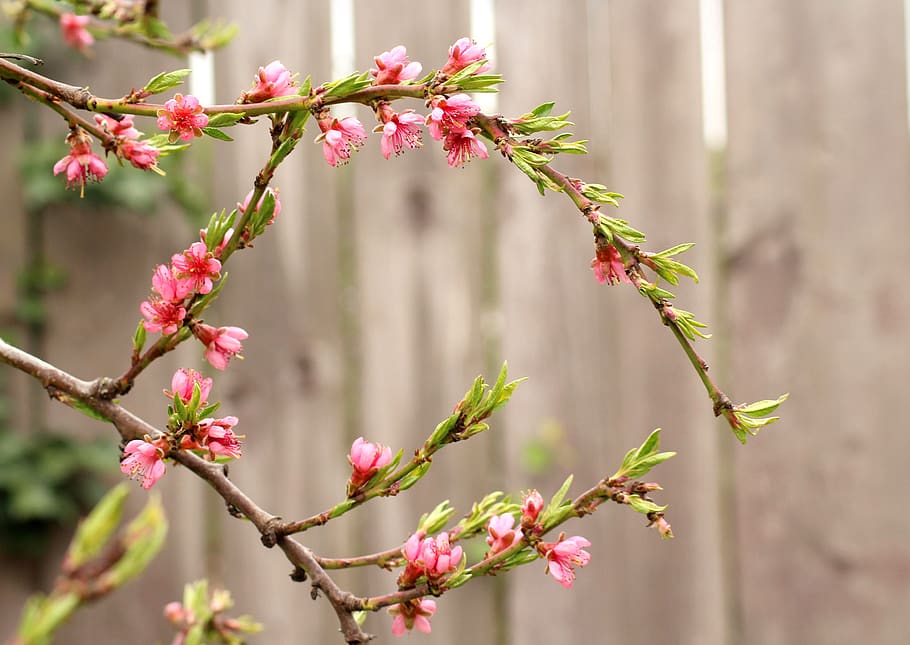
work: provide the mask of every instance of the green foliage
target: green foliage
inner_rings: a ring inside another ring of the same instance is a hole
[[[106,440],[87,442],[52,433],[24,435],[0,429],[0,549],[11,554],[35,557],[42,555],[51,536],[62,527],[73,522],[99,499],[104,490],[100,476],[114,472],[118,456],[117,448]]]
[[[105,496],[80,525],[70,544],[56,586],[48,595],[36,594],[29,598],[23,611],[18,630],[18,643],[25,645],[48,645],[54,633],[75,611],[88,602],[113,591],[143,571],[162,546],[167,530],[167,524],[158,496],[151,496],[140,514],[115,537],[111,538],[121,521],[124,502],[129,489],[123,482]]]
[[[741,443],[745,444],[748,436],[755,436],[760,429],[778,420],[780,417],[767,417],[772,413],[790,396],[788,392],[773,400],[763,400],[748,405],[736,406],[733,411],[735,423],[731,424],[734,433]]]
[[[152,95],[164,92],[172,88],[183,84],[183,79],[190,74],[192,70],[188,69],[181,69],[169,72],[162,72],[151,79],[144,85],[143,92]]]
[[[615,480],[621,478],[634,479],[645,475],[655,466],[675,456],[676,452],[658,452],[661,428],[654,430],[639,448],[630,450],[624,457],[621,467],[611,478]]]

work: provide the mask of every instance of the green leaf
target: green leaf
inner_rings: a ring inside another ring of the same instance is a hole
[[[74,398],[69,398],[68,405],[89,417],[99,421],[110,422],[109,418],[99,412],[95,411],[86,404]]]
[[[239,121],[243,119],[243,115],[235,113],[224,113],[216,114],[210,117],[208,122],[208,126],[217,128],[234,126]]]
[[[133,348],[137,355],[140,353],[144,347],[147,338],[147,334],[143,322],[140,321],[133,338]]]
[[[147,14],[139,24],[142,31],[150,37],[163,40],[173,40],[173,35],[167,25],[162,21]]]
[[[626,502],[637,512],[642,514],[657,513],[661,513],[668,507],[667,505],[661,506],[649,500],[644,499],[636,495],[629,495]]]
[[[89,514],[78,526],[68,549],[66,558],[67,564],[77,568],[100,552],[116,529],[121,519],[125,500],[129,493],[129,488],[125,483],[121,483],[110,490],[96,505]]]
[[[537,132],[558,130],[575,124],[568,120],[570,111],[558,116],[549,116],[555,103],[553,101],[539,105],[530,112],[524,114],[513,120],[509,120],[509,126],[514,132],[525,135],[529,135]]]
[[[614,218],[601,214],[599,220],[599,222],[610,229],[612,233],[629,241],[635,243],[642,243],[646,241],[646,237],[643,233],[632,227],[625,220]]]
[[[300,84],[298,91],[298,95],[303,96],[307,96],[311,93],[312,87],[312,80],[310,75],[307,75]]]
[[[159,497],[152,495],[139,515],[131,521],[125,530],[124,541],[125,551],[122,556],[102,577],[102,581],[118,587],[144,571],[163,545],[169,527]]]
[[[399,490],[403,491],[411,487],[419,481],[424,476],[431,466],[431,462],[428,461],[421,464],[400,480]]]
[[[217,128],[213,127],[204,127],[202,129],[203,133],[215,139],[226,141],[233,141],[233,138],[228,135],[221,130]]]
[[[652,257],[668,257],[680,254],[685,252],[689,250],[695,246],[695,243],[683,243],[670,248],[665,250],[658,253],[653,254]]]
[[[543,513],[543,517],[546,518],[555,513],[562,503],[573,481],[573,475],[570,474],[559,489],[554,495],[545,509]],[[544,519],[540,519],[541,523],[543,523]]]
[[[623,198],[623,194],[609,191],[603,184],[584,184],[581,191],[584,196],[596,202],[610,204],[614,206],[618,206],[618,200]]]
[[[173,393],[173,407],[175,412],[181,420],[188,420],[187,410],[186,406],[183,401],[178,392]]]
[[[626,454],[620,468],[610,479],[616,479],[622,477],[633,479],[641,476],[650,471],[653,467],[674,456],[676,452],[668,452],[658,453],[659,446],[660,428],[653,431],[639,448],[631,450]]]
[[[494,86],[503,82],[502,75],[496,74],[485,74],[472,76],[459,82],[458,86],[460,90],[467,92],[480,93],[494,93],[498,91]]]
[[[354,72],[348,76],[333,82],[324,85],[325,92],[324,96],[327,97],[337,96],[342,97],[368,87],[372,84],[372,79],[369,72],[360,73]]]
[[[162,73],[155,76],[146,83],[143,89],[144,92],[151,95],[164,92],[183,83],[183,79],[191,73],[192,69],[181,69]]]
[[[782,403],[788,399],[790,393],[786,393],[774,400],[763,400],[750,404],[736,407],[736,410],[740,413],[753,418],[759,417],[763,417],[775,411]]]

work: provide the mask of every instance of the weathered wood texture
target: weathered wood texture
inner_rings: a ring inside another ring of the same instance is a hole
[[[902,644],[910,633],[906,610],[910,597],[910,521],[903,511],[907,488],[901,475],[910,437],[895,420],[893,403],[902,400],[910,372],[910,299],[901,274],[908,261],[908,150],[903,3],[898,0],[794,3],[774,0],[765,3],[727,2],[727,34],[729,109],[729,292],[724,296],[730,312],[734,392],[748,399],[785,387],[792,392],[782,423],[739,454],[739,550],[743,620],[739,642],[759,644],[868,642]]]
[[[429,643],[721,643],[904,642],[910,623],[894,610],[910,602],[908,525],[894,481],[909,439],[891,420],[908,372],[910,298],[900,288],[898,268],[908,260],[907,129],[901,2],[728,2],[726,27],[730,131],[726,185],[711,186],[702,134],[698,0],[498,1],[495,68],[507,77],[498,108],[509,117],[556,98],[556,111],[572,109],[576,135],[591,139],[589,156],[558,159],[558,168],[628,195],[617,214],[649,233],[649,251],[695,240],[688,258],[703,282],[672,289],[732,347],[730,362],[713,341],[697,343],[737,401],[793,392],[782,421],[742,450],[719,421],[680,349],[654,312],[631,288],[597,286],[587,265],[593,253],[590,228],[564,196],[539,197],[533,185],[496,155],[460,170],[448,169],[438,143],[425,134],[425,149],[384,161],[375,134],[346,168],[328,168],[310,131],[276,177],[284,208],[270,233],[231,260],[229,283],[207,322],[247,327],[246,360],[214,378],[224,412],[238,415],[248,443],[231,477],[269,510],[286,518],[306,517],[338,502],[348,474],[347,449],[358,435],[412,452],[451,409],[480,371],[492,378],[504,358],[513,377],[530,377],[487,434],[447,449],[418,487],[303,536],[316,551],[333,557],[389,548],[407,538],[422,513],[448,498],[462,515],[488,490],[551,492],[573,471],[573,494],[615,470],[624,452],[660,425],[665,448],[681,454],[654,473],[678,538],[666,543],[629,510],[610,506],[565,530],[589,537],[593,559],[570,592],[553,583],[539,562],[503,578],[475,582],[440,599]],[[205,575],[233,590],[239,611],[251,613],[268,626],[252,643],[338,643],[337,625],[324,600],[310,601],[309,586],[291,583],[283,556],[261,548],[254,530],[225,514],[220,500],[187,473],[173,469],[161,483],[172,526],[168,544],[145,581],[77,616],[58,643],[105,642],[167,642],[168,630],[159,608],[179,596],[184,582]],[[47,358],[85,377],[121,372],[152,267],[192,240],[196,230],[172,211],[145,222],[128,214],[77,210],[50,214],[49,249],[72,274],[67,291],[54,295]],[[239,40],[216,56],[217,102],[228,103],[249,85],[257,67],[277,58],[317,84],[330,78],[330,2],[272,2],[259,12],[240,0],[226,0],[210,8],[241,23]],[[470,3],[408,0],[393,6],[355,2],[355,65],[367,70],[375,55],[400,43],[428,70],[443,63],[449,43],[468,33]],[[215,210],[242,200],[267,154],[266,122],[233,130],[237,143],[200,142],[190,154]],[[125,68],[120,61],[146,55],[132,47],[103,44],[94,63],[103,66],[92,90],[117,96],[161,69],[182,66],[161,57]],[[201,366],[198,347],[188,347],[150,371],[123,402],[156,423],[164,421],[163,388],[176,364]],[[9,633],[30,584],[50,585],[55,562],[36,574],[16,567],[0,578],[0,633]],[[0,315],[11,307],[24,216],[9,208],[0,249]],[[393,590],[392,574],[345,571],[338,580],[362,596]],[[50,404],[52,424],[82,433],[110,433]],[[368,618],[367,629],[390,642],[385,612]],[[719,458],[735,449],[736,479],[726,480]],[[64,80],[84,82],[92,66],[72,63]],[[713,222],[711,204],[721,193],[724,217]],[[356,115],[371,129],[374,116],[361,106]],[[546,459],[528,459],[542,446]]]

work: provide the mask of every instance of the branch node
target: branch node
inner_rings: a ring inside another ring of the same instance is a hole
[[[271,548],[275,546],[281,536],[280,530],[282,522],[280,517],[276,516],[272,516],[266,523],[261,533],[261,543],[267,548]]]
[[[293,571],[289,575],[290,579],[295,582],[302,582],[306,581],[307,577],[306,571],[302,567],[296,566]]]

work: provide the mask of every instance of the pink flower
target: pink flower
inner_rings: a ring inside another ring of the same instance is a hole
[[[126,159],[136,168],[143,170],[152,170],[162,174],[164,172],[157,169],[157,159],[160,154],[160,150],[146,141],[133,141],[129,140],[122,143],[119,148],[122,156]]]
[[[204,419],[198,423],[201,437],[198,441],[199,444],[208,448],[211,459],[220,456],[235,458],[241,458],[241,443],[238,436],[234,434],[233,427],[240,421],[234,416],[230,416],[220,419]]]
[[[532,489],[526,493],[521,508],[522,513],[521,520],[522,527],[532,527],[536,522],[540,513],[544,507],[544,501],[538,490]]]
[[[449,166],[454,167],[460,166],[470,161],[473,156],[480,158],[488,158],[488,153],[485,144],[477,139],[472,131],[467,129],[460,131],[450,131],[446,136],[444,142],[443,149],[448,152],[447,158]]]
[[[436,612],[436,602],[431,599],[414,599],[397,604],[389,609],[389,614],[394,616],[392,628],[393,635],[402,636],[407,631],[415,628],[424,633],[430,633],[432,628],[429,620]]]
[[[202,130],[208,123],[208,116],[203,113],[203,108],[196,97],[189,95],[184,96],[178,93],[164,104],[164,108],[157,111],[157,124],[159,129],[169,131],[168,142],[173,143],[179,140],[188,141],[195,137],[203,136]]]
[[[504,513],[497,516],[491,517],[487,525],[488,535],[485,542],[491,547],[486,557],[491,557],[509,548],[522,539],[522,533],[514,529],[515,517],[509,513]]]
[[[281,208],[280,195],[277,189],[274,190],[270,187],[268,187],[258,201],[256,208],[257,212],[261,207],[266,193],[270,193],[274,196],[275,204],[273,212],[267,224],[268,225],[272,224],[280,212]],[[245,213],[253,194],[254,189],[251,189],[247,194],[243,202],[238,204],[238,209],[241,214]]]
[[[426,534],[420,531],[409,537],[401,551],[406,561],[406,568],[400,575],[398,581],[399,588],[411,588],[421,576],[425,576],[431,580],[436,580],[456,569],[462,560],[463,551],[460,546],[451,547],[448,533],[442,533],[434,537],[422,537]]]
[[[353,470],[351,477],[348,483],[348,496],[352,495],[365,484],[382,468],[392,462],[391,448],[365,441],[361,436],[353,442],[348,459],[352,466]]]
[[[152,287],[153,291],[160,295],[162,300],[166,302],[178,304],[182,303],[186,297],[192,290],[178,278],[170,266],[161,264],[157,266],[152,278]]]
[[[374,58],[377,68],[369,71],[374,78],[374,84],[378,85],[389,84],[396,84],[416,78],[421,73],[422,65],[417,62],[408,62],[406,48],[399,44],[390,51],[386,51]]]
[[[247,332],[241,328],[232,326],[215,328],[203,323],[199,323],[193,326],[193,333],[206,347],[204,355],[211,365],[220,370],[224,370],[227,366],[229,359],[239,354],[242,350],[241,341],[249,337]]]
[[[557,543],[540,543],[537,548],[539,553],[548,560],[547,572],[551,574],[555,580],[567,588],[571,587],[575,578],[574,566],[585,567],[590,560],[590,554],[582,549],[592,544],[586,539],[579,536],[575,536],[566,539],[562,533]]]
[[[466,94],[458,94],[448,98],[438,96],[434,97],[430,103],[432,110],[426,121],[431,136],[436,140],[440,140],[450,132],[458,132],[466,130],[468,120],[479,113],[480,107]]]
[[[77,184],[80,188],[80,196],[84,196],[84,187],[87,180],[99,182],[106,176],[108,169],[104,161],[91,151],[91,140],[85,132],[80,129],[75,129],[67,137],[67,141],[70,145],[70,153],[58,161],[53,167],[53,172],[55,176],[65,171],[67,180],[67,190]]]
[[[72,13],[63,13],[60,17],[60,25],[64,41],[71,46],[80,50],[83,50],[94,43],[94,37],[84,28],[89,24],[90,18],[86,15],[76,15]]]
[[[134,126],[133,115],[124,115],[122,119],[118,120],[110,116],[103,114],[95,114],[94,119],[97,124],[112,135],[122,137],[133,140],[138,139],[141,134]]]
[[[182,626],[191,618],[192,614],[189,610],[185,609],[181,603],[177,601],[171,601],[164,608],[164,615],[170,622],[177,626]],[[191,619],[189,622],[193,622]]]
[[[420,126],[424,123],[424,118],[412,110],[406,110],[401,113],[394,113],[388,121],[380,128],[383,133],[381,141],[381,150],[384,157],[388,160],[393,150],[396,155],[401,155],[405,146],[411,149],[419,148],[422,144]]]
[[[290,72],[280,61],[276,60],[268,64],[265,68],[260,67],[252,89],[242,93],[240,101],[244,103],[255,102],[260,102],[270,99],[295,94],[297,91]]]
[[[121,462],[120,467],[122,472],[133,478],[141,477],[141,486],[145,489],[149,489],[163,476],[166,469],[163,459],[164,453],[153,444],[142,440],[132,440],[126,444],[124,451],[125,458]]]
[[[147,320],[142,324],[148,332],[160,332],[164,335],[174,334],[182,324],[186,316],[186,310],[181,304],[169,302],[152,295],[147,301],[143,301],[140,305],[140,311]]]
[[[423,573],[430,579],[438,579],[455,569],[459,564],[462,558],[462,550],[460,546],[451,547],[448,533],[442,532],[434,538],[428,537],[421,541],[415,563],[423,569]]]
[[[165,390],[165,394],[171,399],[176,393],[184,403],[189,403],[192,398],[194,390],[194,386],[198,384],[200,391],[200,405],[207,405],[207,398],[211,390],[213,383],[213,379],[205,377],[194,369],[183,368],[179,368],[174,374],[172,378],[171,391]]]
[[[464,37],[456,41],[449,49],[449,57],[447,62],[441,70],[441,73],[450,76],[478,61],[485,59],[487,58],[485,48],[480,46],[472,39]],[[484,63],[473,73],[477,74],[486,71],[490,68],[490,64]]]
[[[314,141],[323,143],[323,153],[326,160],[331,166],[344,165],[349,159],[352,152],[356,152],[366,140],[366,133],[362,124],[355,117],[346,117],[340,120],[330,118],[318,121],[322,132]]]
[[[208,251],[206,245],[202,242],[194,242],[189,248],[181,253],[173,255],[171,260],[176,278],[187,292],[196,292],[200,294],[210,293],[213,287],[213,279],[218,280],[220,276],[221,265],[220,261],[214,258],[212,253]]]
[[[107,115],[101,114],[94,114],[95,122],[113,136],[119,138],[116,143],[118,155],[131,163],[134,167],[144,170],[152,170],[161,173],[157,168],[157,160],[161,151],[146,141],[137,141],[142,133],[135,128],[132,115],[126,115],[119,121]]]
[[[591,266],[594,272],[595,277],[600,284],[607,283],[611,285],[618,284],[622,282],[631,282],[625,270],[624,263],[620,254],[616,247],[610,243],[605,246],[598,246],[596,252],[596,256],[591,262]]]

